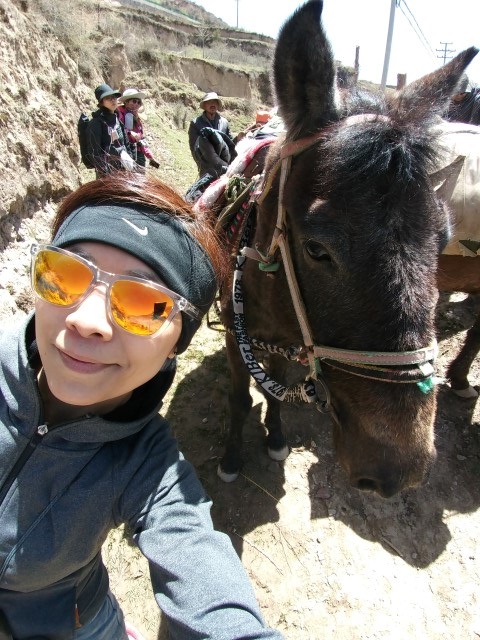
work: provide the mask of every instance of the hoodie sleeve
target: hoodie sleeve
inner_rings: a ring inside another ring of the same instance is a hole
[[[130,513],[129,525],[135,531],[134,539],[149,563],[152,586],[157,603],[167,618],[171,640],[195,640],[199,638],[221,640],[281,640],[281,634],[265,626],[252,586],[228,536],[214,530],[210,514],[211,502],[207,497],[192,467],[178,451],[175,440],[165,435],[162,445],[150,443],[150,450],[144,464],[139,466],[122,499],[122,508]],[[144,499],[142,508],[138,509],[138,486],[151,486],[150,494]]]

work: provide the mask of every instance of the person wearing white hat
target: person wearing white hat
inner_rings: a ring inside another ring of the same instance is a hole
[[[200,178],[208,173],[216,178],[223,173],[231,160],[234,149],[233,138],[230,131],[228,120],[218,113],[223,109],[223,103],[216,92],[207,92],[200,102],[200,107],[203,111],[201,115],[191,121],[188,132],[190,151],[198,167]]]
[[[139,112],[146,94],[134,88],[126,88],[119,100],[120,104],[117,108],[119,118],[125,128],[130,143],[134,151],[134,156],[137,164],[140,170],[144,170],[147,158],[149,161],[149,165],[158,169],[160,165],[155,159],[144,136],[144,132],[143,123],[140,117]]]

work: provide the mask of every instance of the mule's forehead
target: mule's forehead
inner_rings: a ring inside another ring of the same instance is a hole
[[[372,122],[383,122],[388,124],[392,124],[392,120],[389,116],[381,114],[375,114],[363,113],[349,116],[341,122],[346,126],[350,126]]]
[[[389,200],[391,206],[395,206],[395,200],[400,197],[405,203],[405,190],[408,189],[410,199],[422,199],[431,197],[431,186],[428,181],[428,175],[434,167],[437,154],[437,137],[427,128],[411,126],[397,118],[395,114],[365,112],[351,115],[334,123],[325,130],[325,135],[320,138],[316,147],[315,182],[318,190],[326,197],[337,195],[343,199],[348,195],[356,199],[366,197],[373,198],[376,194],[386,205]],[[308,171],[304,164],[303,171]],[[303,163],[300,155],[299,163]]]

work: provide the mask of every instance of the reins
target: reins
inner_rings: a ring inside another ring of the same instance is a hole
[[[254,203],[261,204],[272,187],[275,176],[280,172],[277,219],[268,251],[265,255],[257,247],[249,247],[249,231],[252,225],[246,224],[240,241],[234,273],[232,295],[234,318],[234,333],[243,359],[253,378],[265,391],[278,400],[292,401],[298,399],[315,403],[320,411],[331,411],[330,393],[322,374],[322,364],[367,379],[392,383],[415,383],[423,393],[428,393],[433,387],[433,363],[437,354],[436,339],[427,347],[411,351],[395,352],[357,351],[314,344],[310,325],[296,276],[287,239],[286,212],[283,202],[284,191],[290,172],[293,157],[301,153],[318,142],[324,133],[319,133],[282,146],[279,160],[273,166],[268,175],[263,177],[263,187],[251,194],[249,213]],[[249,338],[244,318],[242,281],[244,267],[247,259],[258,260],[260,269],[266,271],[276,271],[280,264],[274,260],[277,249],[280,252],[294,309],[303,339],[303,347],[290,349],[301,363],[308,361],[310,371],[303,383],[288,388],[270,378],[254,357],[252,348],[263,348],[271,352],[281,351]],[[320,383],[326,398],[320,402],[315,391],[315,382]]]

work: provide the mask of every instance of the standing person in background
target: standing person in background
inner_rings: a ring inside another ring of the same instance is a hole
[[[144,170],[147,158],[149,161],[149,165],[158,169],[160,165],[153,157],[152,153],[144,136],[143,123],[139,115],[139,111],[143,104],[145,93],[133,88],[128,88],[123,93],[119,101],[121,103],[117,109],[119,118],[125,129],[129,141],[133,150],[133,156],[138,166]]]
[[[58,209],[50,244],[31,247],[32,288],[36,296],[35,309],[22,323],[2,328],[0,343],[0,622],[1,640],[123,640],[139,638],[138,632],[126,625],[119,604],[109,589],[109,577],[100,552],[110,530],[126,522],[137,546],[148,560],[154,598],[167,619],[170,640],[279,640],[283,636],[265,625],[249,579],[227,535],[214,530],[210,512],[211,504],[192,466],[183,457],[165,419],[158,414],[174,376],[176,355],[185,352],[216,294],[225,265],[225,254],[207,216],[195,214],[176,192],[150,175],[120,172],[86,183],[67,197]]]
[[[87,131],[87,155],[96,172],[97,178],[118,170],[134,170],[135,164],[130,145],[124,128],[117,115],[118,98],[121,96],[121,92],[113,90],[108,84],[102,84],[95,89],[98,109],[92,113],[92,118],[88,124]]]
[[[223,110],[223,105],[217,93],[210,92],[205,94],[200,103],[200,108],[204,110],[198,117],[191,121],[188,132],[190,150],[199,170],[199,177],[201,178],[208,173],[214,178],[218,177],[224,173],[228,165],[236,155],[234,142],[230,130],[228,120],[220,115],[219,111]]]

